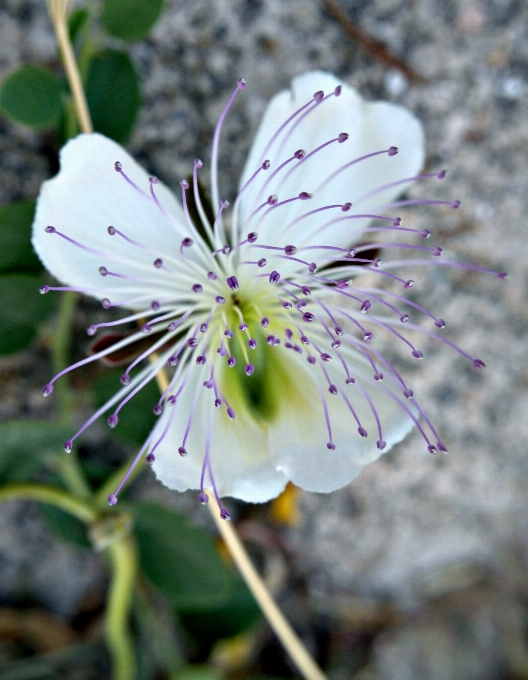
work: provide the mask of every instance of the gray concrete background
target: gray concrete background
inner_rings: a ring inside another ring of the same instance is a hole
[[[343,633],[332,642],[331,677],[370,680],[489,680],[528,678],[527,489],[527,321],[528,251],[526,233],[528,166],[528,5],[518,0],[356,0],[341,3],[361,28],[383,42],[428,80],[418,85],[361,52],[316,0],[172,1],[148,41],[134,45],[132,55],[144,79],[145,106],[128,148],[154,173],[173,186],[190,171],[196,154],[207,160],[215,122],[236,79],[242,75],[249,84],[228,118],[221,151],[223,195],[232,195],[265,103],[297,74],[316,67],[333,72],[370,99],[384,99],[408,106],[424,122],[430,166],[450,170],[439,195],[463,201],[459,211],[415,210],[415,226],[430,228],[436,242],[457,259],[510,272],[508,281],[442,268],[417,271],[413,296],[447,321],[445,335],[486,361],[487,370],[477,373],[458,355],[432,342],[421,343],[426,358],[418,367],[405,360],[400,361],[451,453],[432,457],[415,434],[371,466],[347,488],[330,495],[302,494],[303,525],[282,533],[295,571],[307,580],[310,611],[330,619],[333,628]],[[8,576],[26,564],[25,587],[43,604],[68,615],[86,590],[101,583],[101,566],[85,555],[85,568],[76,568],[77,555],[44,535],[40,569],[33,569],[29,543],[44,531],[31,508],[0,507],[0,594],[6,595],[17,579]],[[0,78],[22,62],[54,60],[55,44],[42,2],[4,0],[0,6]],[[35,195],[50,169],[41,151],[42,138],[2,121],[0,125],[0,203]],[[37,399],[47,366],[45,356],[29,353],[0,362],[3,384],[0,411],[5,418],[24,408],[44,409]],[[141,493],[184,508],[194,507],[194,497],[172,495],[147,479]],[[356,668],[349,660],[359,635],[369,636],[368,655]],[[431,196],[437,185],[414,187],[413,196]]]

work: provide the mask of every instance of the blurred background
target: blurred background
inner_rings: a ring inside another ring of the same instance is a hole
[[[439,197],[462,200],[460,210],[415,210],[413,227],[431,229],[435,243],[458,260],[509,272],[509,280],[444,268],[424,268],[416,274],[412,298],[446,320],[446,336],[486,362],[486,371],[475,372],[461,356],[432,341],[421,343],[426,359],[417,366],[406,359],[400,360],[450,453],[430,456],[415,433],[369,467],[349,486],[328,496],[291,491],[280,503],[253,506],[227,501],[237,527],[287,615],[332,680],[521,680],[528,677],[528,466],[527,329],[528,243],[526,236],[528,169],[528,3],[510,0],[168,0],[152,27],[141,36],[114,28],[107,12],[101,25],[99,3],[75,4],[74,9],[88,8],[95,18],[90,27],[98,52],[92,46],[88,95],[101,106],[98,128],[118,138],[147,169],[172,187],[191,172],[194,156],[208,161],[214,125],[238,77],[248,81],[226,120],[221,149],[221,194],[232,197],[266,102],[296,75],[315,68],[333,72],[369,99],[384,99],[410,108],[423,122],[427,143],[427,168],[449,170]],[[4,680],[110,678],[109,661],[102,640],[102,615],[109,580],[104,558],[90,549],[83,527],[29,501],[0,504],[0,677]],[[147,469],[127,493],[130,504],[150,503],[137,528],[142,571],[134,602],[132,626],[139,662],[138,679],[295,678],[296,672],[237,580],[224,600],[207,596],[210,583],[187,597],[174,593],[149,562],[169,554],[172,537],[180,531],[220,556],[218,570],[226,569],[225,555],[208,514],[196,503],[195,494],[178,494],[161,487]],[[43,445],[42,422],[57,423],[57,402],[42,399],[41,388],[53,373],[49,349],[56,311],[25,301],[32,319],[12,318],[11,280],[2,279],[0,293],[0,419],[4,424],[0,453],[0,482],[54,479],[33,456]],[[8,101],[0,101],[0,206],[36,198],[41,183],[58,171],[57,152],[67,133],[68,117],[50,105],[49,120],[28,126],[15,123]],[[37,0],[2,0],[0,7],[0,83],[22,65],[38,64],[52,71],[60,90],[63,74],[45,4]],[[94,488],[130,456],[150,427],[151,396],[132,408],[120,434],[101,425],[89,429],[78,448],[82,465]],[[74,422],[79,423],[112,391],[116,376],[101,366],[72,375]],[[76,309],[70,359],[83,358],[87,350],[86,326],[104,314],[98,304],[82,299]],[[9,261],[9,241],[2,237],[2,277],[43,278],[38,265],[27,253],[22,263]],[[17,203],[19,213],[0,213],[0,227],[31,222],[31,203]],[[109,94],[112,68],[131,84],[116,102]],[[431,197],[437,185],[413,188],[413,196]],[[45,448],[56,450],[57,434],[49,430]],[[145,517],[164,530],[152,537]],[[82,41],[83,14],[76,35]]]

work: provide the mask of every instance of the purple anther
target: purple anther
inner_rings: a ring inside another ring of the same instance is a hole
[[[481,369],[485,368],[485,364],[482,360],[478,359],[474,359],[473,361],[473,365],[475,369]]]
[[[159,179],[157,177],[153,176],[152,176],[150,177],[149,178],[149,182],[152,184],[157,184],[159,183]]]
[[[220,408],[222,404],[221,400],[219,398],[215,398],[214,404],[215,408]]]
[[[234,334],[231,330],[227,329],[224,332],[224,336],[228,337],[229,338],[233,338]]]
[[[501,279],[502,280],[507,279],[509,275],[508,274],[507,272],[500,272],[496,274],[497,278]]]
[[[402,314],[404,315],[400,316],[400,321],[401,323],[405,323],[409,321],[409,317],[410,318],[408,314]]]
[[[369,311],[371,307],[371,303],[370,300],[367,299],[362,302],[360,309],[361,313],[365,313]]]
[[[202,355],[199,355],[196,359],[196,364],[202,366],[206,364],[207,360],[206,356]]]
[[[178,323],[176,322],[172,322],[168,324],[167,329],[169,332],[173,332],[177,327]]]
[[[110,428],[114,429],[117,425],[119,420],[117,414],[113,413],[108,417],[107,422]]]
[[[301,311],[307,305],[307,301],[305,300],[299,300],[296,305],[297,308]]]
[[[186,448],[182,446],[178,448],[178,453],[181,455],[179,456],[185,457],[187,454],[187,450],[185,449]]]
[[[110,494],[108,497],[108,503],[110,506],[114,506],[117,504],[118,500],[116,495],[114,494]]]
[[[348,212],[352,206],[352,203],[350,202],[346,202],[341,206],[341,210],[344,212]]]
[[[299,150],[295,151],[294,156],[295,158],[300,160],[304,158],[306,155],[306,151],[303,149],[297,149]]]
[[[99,271],[99,274],[104,277],[108,275],[108,271],[106,267],[102,266],[101,266],[98,271]]]
[[[273,335],[268,335],[266,339],[267,344],[271,346],[274,344],[275,336]]]
[[[320,103],[323,100],[324,96],[324,91],[321,90],[314,93],[313,98],[316,103]]]
[[[427,447],[430,454],[436,454],[438,451],[437,447],[431,444]]]
[[[197,169],[201,169],[203,167],[203,163],[201,159],[197,158],[195,158],[194,161],[194,165]]]
[[[347,133],[340,133],[338,136],[338,143],[343,143],[349,138],[349,134]]]
[[[282,303],[282,307],[285,309],[291,309],[293,305],[289,301],[285,301],[283,302]]]
[[[122,169],[122,164],[120,161],[116,161],[114,164],[114,167],[115,171],[120,172]]]
[[[194,242],[191,238],[187,237],[182,240],[181,245],[183,247],[188,247],[192,246]]]
[[[419,350],[414,349],[411,353],[413,357],[419,359],[423,359],[423,353]]]
[[[179,361],[178,357],[174,356],[170,356],[168,360],[168,365],[172,367],[175,367],[179,362]]]
[[[50,286],[48,285],[44,285],[39,288],[40,295],[41,294],[46,294],[49,292],[50,288]]]
[[[201,293],[203,289],[202,285],[197,283],[192,286],[192,291],[195,293]]]
[[[437,445],[438,450],[443,451],[441,452],[447,453],[448,451],[445,445],[440,441],[439,442],[438,440]]]
[[[322,353],[321,352],[320,357],[323,362],[328,362],[332,360],[332,356],[327,353]]]
[[[422,229],[419,233],[419,236],[422,238],[428,238],[431,236],[431,232],[430,231],[426,229]]]
[[[101,305],[105,310],[110,308],[111,306],[111,301],[107,298],[103,298],[101,301]]]
[[[222,296],[219,295],[215,297],[215,302],[218,304],[225,304],[225,298]]]
[[[71,454],[73,444],[72,440],[67,440],[64,444],[64,451],[69,454],[70,452]]]
[[[380,439],[376,443],[377,448],[381,451],[382,450],[386,447],[386,443],[385,441]]]
[[[163,262],[162,258],[157,258],[153,263],[154,267],[158,269],[161,269],[163,266]]]
[[[351,259],[355,257],[357,253],[357,250],[354,248],[349,248],[345,256],[346,257]]]
[[[376,372],[374,375],[374,379],[378,382],[380,382],[383,380],[384,376],[381,372]]]
[[[155,456],[153,453],[149,453],[145,458],[145,462],[149,465],[153,465],[153,464],[155,461]]]
[[[444,328],[445,326],[446,325],[444,320],[440,318],[435,320],[434,325],[439,328]]]
[[[238,88],[241,89],[241,90],[246,88],[246,82],[243,78],[239,78],[237,81]]]
[[[363,336],[363,340],[367,342],[373,339],[373,333],[369,331],[366,331]]]
[[[303,315],[303,320],[308,323],[312,322],[315,320],[315,316],[311,313],[309,312],[305,312]]]
[[[293,331],[292,333],[291,329],[285,329],[285,334],[286,336],[290,341],[293,337]]]
[[[336,339],[337,340],[332,341],[331,346],[334,349],[339,349],[341,346],[341,341]]]
[[[243,322],[244,323],[239,324],[238,328],[240,331],[244,331],[247,330],[248,326],[247,323]]]
[[[310,343],[309,339],[307,336],[303,335],[301,335],[300,338],[301,343],[304,345],[309,345]]]
[[[314,195],[310,193],[305,191],[302,191],[298,196],[299,199],[305,201],[303,200],[308,200],[312,198],[313,196]]]
[[[253,338],[248,341],[248,347],[251,349],[255,349],[257,346],[257,341]]]
[[[225,209],[229,208],[230,204],[230,202],[226,199],[221,199],[220,202],[220,206],[224,209]]]
[[[245,367],[245,372],[247,376],[251,376],[253,374],[254,370],[254,365],[250,364],[247,364]]]
[[[93,324],[86,329],[87,336],[94,336],[97,331],[97,326]]]
[[[316,263],[312,262],[311,264],[310,262],[308,269],[310,273],[314,273],[317,271],[317,267]]]
[[[336,285],[339,289],[343,290],[349,286],[350,282],[350,280],[348,279],[340,279],[336,284]]]
[[[261,168],[264,170],[268,170],[270,166],[271,165],[270,160],[267,159],[262,163]]]
[[[227,284],[231,290],[232,289],[234,291],[238,290],[239,285],[236,276],[231,276],[226,279]]]
[[[163,410],[162,405],[158,403],[152,408],[154,415],[159,416],[162,414]]]
[[[230,514],[225,508],[221,508],[220,513],[219,512],[221,519],[228,521],[232,519],[231,518]]]
[[[222,254],[224,255],[228,255],[231,249],[229,245],[225,243],[221,249]]]
[[[217,274],[211,271],[210,271],[207,273],[207,277],[208,279],[213,281],[217,279]]]
[[[336,448],[335,444],[332,442],[328,442],[327,445],[327,449],[331,450],[335,450]]]
[[[158,301],[154,300],[153,300],[150,305],[152,310],[154,311],[158,311],[159,310],[161,305],[160,304]]]
[[[188,346],[193,349],[197,347],[198,345],[198,341],[196,337],[192,337],[187,340],[187,342]]]
[[[379,268],[381,266],[382,260],[378,257],[373,260],[373,265],[375,268]]]
[[[342,337],[344,333],[343,329],[339,326],[335,326],[334,331],[337,336]]]
[[[207,323],[205,322],[200,325],[199,329],[202,334],[205,334],[207,331],[209,327]]]
[[[280,275],[278,271],[274,270],[269,276],[269,282],[272,286],[273,285],[279,282],[280,278]]]
[[[167,400],[167,404],[170,406],[174,406],[176,404],[177,398],[175,395],[171,395]]]
[[[437,246],[437,247],[434,248],[432,252],[433,256],[437,257],[443,254],[443,250],[442,248]]]
[[[312,365],[314,365],[316,363],[316,359],[315,357],[310,355],[310,356],[307,357],[307,361]]]
[[[256,232],[251,232],[247,234],[247,239],[249,243],[253,243],[257,241],[258,237],[258,233]]]
[[[302,290],[303,295],[308,296],[312,295],[311,294],[311,289],[307,286],[303,286],[301,290]]]
[[[341,93],[342,89],[342,87],[341,85],[337,85],[334,91],[334,95],[337,97],[339,97]]]
[[[462,201],[456,200],[451,203],[451,208],[454,209],[458,209],[460,206]]]
[[[113,226],[109,226],[107,229],[109,235],[115,235],[116,231],[116,230]]]
[[[55,227],[49,225],[45,227],[45,232],[48,233],[55,233],[56,231]]]
[[[235,418],[235,411],[230,407],[227,408],[227,413],[230,419],[234,420]]]
[[[198,499],[201,504],[205,506],[206,505],[207,505],[209,500],[208,495],[202,492],[198,494]]]
[[[214,386],[214,382],[210,380],[206,380],[205,382],[204,380],[203,386],[208,389],[212,389]]]
[[[369,435],[368,434],[365,428],[361,426],[358,428],[358,432],[360,435],[361,436],[365,438]]]
[[[408,388],[406,388],[403,392],[404,396],[408,399],[412,399],[414,395],[413,390]]]
[[[293,349],[294,345],[292,343],[288,342],[286,342],[284,346],[285,346],[285,348],[289,349]]]
[[[336,395],[337,395],[338,391],[336,386],[334,384],[330,384],[328,388],[328,390],[331,394]]]
[[[180,181],[180,184],[183,189],[186,190],[189,188],[189,182],[185,179],[184,179]]]
[[[226,355],[227,353],[226,349],[223,347],[219,347],[217,350],[217,354],[222,357]]]
[[[393,156],[397,154],[398,152],[398,148],[394,146],[391,146],[388,151],[388,155],[391,156]]]
[[[355,383],[355,378],[351,377],[347,377],[346,381],[345,379],[345,384],[350,385]]]
[[[141,331],[145,334],[150,334],[152,330],[152,327],[147,323],[146,323],[141,327]]]
[[[269,318],[265,317],[264,316],[261,320],[261,326],[265,328],[266,327],[269,325]]]
[[[437,174],[437,178],[440,179],[444,179],[446,175],[447,171],[445,170],[443,170],[438,173]]]
[[[128,373],[124,373],[120,378],[120,381],[122,385],[127,386],[129,385],[131,380],[129,375]]]
[[[263,268],[267,264],[267,260],[264,258],[262,258],[258,260],[257,264],[259,268]]]
[[[273,194],[269,196],[266,203],[272,206],[276,205],[278,201],[278,196],[275,194]]]
[[[400,217],[395,217],[393,221],[393,226],[395,227],[400,226],[402,221]]]
[[[234,367],[236,363],[236,361],[235,357],[231,356],[230,356],[227,361],[227,365],[230,367]]]
[[[404,289],[406,289],[406,290],[410,288],[414,285],[414,281],[412,279],[408,279],[410,280],[405,281],[403,285]]]
[[[284,249],[285,254],[289,256],[293,255],[297,252],[297,248],[293,245],[287,245]]]

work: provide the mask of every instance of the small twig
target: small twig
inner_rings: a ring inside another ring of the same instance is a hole
[[[339,25],[349,38],[355,42],[362,51],[373,59],[380,62],[386,66],[400,71],[411,81],[418,83],[426,82],[426,78],[419,73],[410,66],[401,58],[393,53],[383,44],[362,30],[349,16],[342,6],[335,0],[322,0],[322,4],[324,9]]]

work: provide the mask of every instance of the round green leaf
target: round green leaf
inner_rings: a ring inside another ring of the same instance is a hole
[[[102,13],[103,24],[109,33],[124,40],[132,41],[144,39],[160,15],[164,4],[164,0],[105,0]]]
[[[40,272],[43,268],[31,245],[31,228],[34,216],[35,202],[29,200],[16,202],[0,208],[0,273],[5,273],[13,271]]]
[[[95,130],[102,133],[120,143],[124,143],[130,135],[135,122],[141,102],[140,86],[139,79],[131,60],[125,53],[114,50],[105,50],[94,57],[90,63],[86,85],[86,95],[93,124]]]
[[[139,555],[141,568],[153,584],[176,606],[194,609],[210,608],[215,605],[220,606],[230,598],[233,579],[231,574],[221,560],[209,536],[201,529],[192,525],[182,516],[172,511],[153,504],[142,503],[131,507],[136,519],[134,531],[138,542]]]
[[[39,129],[52,127],[58,123],[62,110],[61,88],[59,79],[48,69],[38,66],[28,65],[20,68],[8,76],[4,81],[0,89],[0,110],[9,118],[18,123]]]
[[[34,338],[40,324],[54,311],[54,295],[39,295],[39,288],[44,282],[41,277],[25,274],[7,274],[0,277],[0,355],[13,353],[26,348]]]

